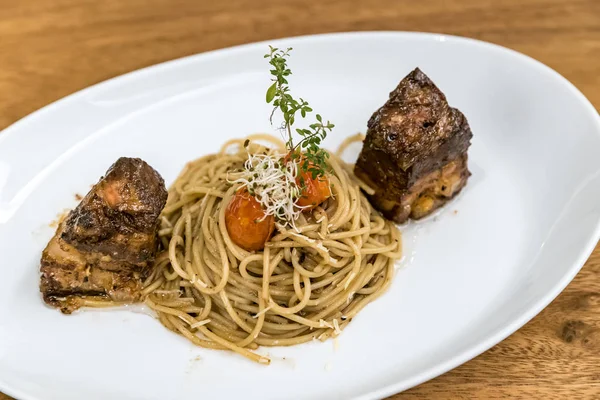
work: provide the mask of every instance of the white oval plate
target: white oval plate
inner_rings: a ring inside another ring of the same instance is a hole
[[[227,139],[261,131],[273,131],[268,122],[269,108],[263,99],[270,75],[264,58],[268,43],[251,44],[180,59],[126,75],[95,86],[50,105],[6,129],[0,137],[0,390],[22,399],[211,399],[215,398],[300,399],[362,399],[382,397],[409,388],[461,364],[502,340],[538,313],[572,280],[591,252],[600,234],[600,124],[598,114],[585,97],[555,71],[525,56],[491,44],[443,35],[408,33],[349,33],[269,41],[275,46],[293,46],[291,91],[309,100],[313,107],[337,125],[325,144],[334,149],[346,136],[365,129],[368,118],[386,99],[388,94],[409,71],[418,66],[445,92],[451,105],[465,112],[474,134],[470,155],[471,178],[464,192],[435,217],[403,228],[406,256],[389,293],[364,309],[339,338],[339,344],[314,342],[296,347],[261,349],[275,360],[270,367],[256,365],[234,354],[196,348],[149,316],[129,311],[86,311],[67,317],[44,305],[37,290],[40,252],[54,231],[47,225],[64,209],[75,206],[74,193],[84,194],[118,156],[138,156],[150,162],[170,184],[186,161],[216,150]]]

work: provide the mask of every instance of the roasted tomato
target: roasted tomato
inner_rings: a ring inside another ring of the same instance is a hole
[[[298,184],[304,187],[300,197],[296,203],[299,206],[311,209],[319,205],[331,196],[331,192],[329,179],[325,176],[316,177],[315,179],[312,178],[312,174],[309,170],[305,172],[300,172],[300,179],[298,179]]]
[[[245,188],[237,191],[225,210],[225,217],[226,227],[232,241],[242,248],[248,251],[255,251],[263,249],[267,240],[270,238],[274,230],[274,217],[270,215],[266,217],[261,205]]]

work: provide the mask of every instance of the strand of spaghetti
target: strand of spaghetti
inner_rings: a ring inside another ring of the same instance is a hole
[[[146,296],[148,294],[153,292],[159,288],[165,282],[164,277],[161,276],[161,277],[150,284],[142,290],[142,296]]]
[[[360,253],[364,255],[369,254],[378,254],[386,252],[391,252],[395,250],[396,250],[399,245],[397,241],[393,241],[393,242],[387,245],[379,247],[376,247],[366,246],[360,249]]]
[[[318,265],[322,267],[318,272],[306,270],[299,262],[299,255],[297,251],[293,251],[292,254],[291,261],[295,271],[297,271],[303,276],[311,278],[318,278],[323,276],[327,274],[331,269],[331,265],[321,264]],[[298,249],[293,249],[296,250]]]
[[[257,314],[258,315],[256,323],[253,330],[250,333],[245,339],[238,342],[236,344],[241,347],[245,347],[254,341],[258,336],[262,330],[265,318],[265,301],[260,296],[258,300],[259,302],[259,310]]]
[[[357,236],[361,236],[365,233],[369,234],[371,229],[370,226],[366,226],[355,230],[344,232],[335,233],[331,233],[327,235],[328,239],[333,240],[337,240],[347,238],[351,238]]]
[[[270,267],[270,247],[265,247],[263,254],[263,266],[262,287],[261,298],[269,303],[270,298],[269,291],[269,279],[271,274]]]
[[[97,308],[114,307],[122,306],[128,304],[124,302],[113,301],[102,296],[87,296],[82,298],[82,306],[89,307]]]
[[[301,302],[296,305],[292,307],[287,308],[280,306],[275,303],[270,303],[270,308],[275,312],[282,315],[294,314],[305,308],[306,304],[307,305],[311,295],[310,280],[308,277],[303,277],[304,291]]]
[[[170,315],[166,315],[172,325],[184,336],[195,344],[201,347],[216,349],[224,349],[225,347],[217,344],[213,342],[201,339],[191,332],[185,325],[182,321],[175,317]]]
[[[248,333],[252,332],[253,328],[249,325],[242,319],[239,317],[238,313],[234,310],[229,301],[226,291],[222,291],[219,295],[220,299],[225,310],[229,316],[236,324],[238,326]]]
[[[267,357],[262,356],[251,352],[243,348],[236,345],[229,341],[225,340],[211,332],[211,331],[204,326],[199,327],[200,332],[215,342],[238,353],[239,354],[259,363],[266,364],[270,364],[271,360]]]

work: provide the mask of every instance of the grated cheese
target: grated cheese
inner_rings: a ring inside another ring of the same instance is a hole
[[[352,300],[354,296],[355,293],[353,292],[351,292],[348,297],[346,303],[347,304],[349,304]]]
[[[261,315],[264,314],[269,311],[272,307],[272,305],[270,305],[253,316],[251,317],[253,318],[257,318]]]
[[[207,284],[202,281],[202,280],[197,277],[197,275],[193,275],[190,281],[190,283],[194,284],[196,283],[200,286],[204,288],[207,288]]]
[[[313,239],[299,233],[293,232],[289,232],[287,233],[291,236],[293,236],[306,240],[308,243],[313,244],[317,242]],[[318,248],[318,245],[317,246]]]
[[[317,248],[327,253],[329,253],[329,249],[324,246],[321,241],[317,241],[316,244],[316,248]]]
[[[334,329],[334,326],[331,324],[322,319],[320,319],[319,322],[319,326],[322,327],[326,327],[332,329]]]
[[[333,321],[334,331],[336,336],[340,334],[341,332],[341,328],[340,330],[339,324],[337,319],[333,319]]]
[[[211,322],[211,320],[209,319],[204,319],[206,320],[199,321],[190,325],[191,328],[194,329],[207,324]]]
[[[262,357],[259,359],[259,363],[264,364],[270,364],[270,359],[266,357]]]
[[[356,276],[356,274],[355,272],[351,272],[344,286],[344,290],[347,290],[350,284]]]

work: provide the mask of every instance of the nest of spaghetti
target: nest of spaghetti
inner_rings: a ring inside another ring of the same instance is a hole
[[[337,154],[329,153],[327,179],[331,193],[326,200],[315,206],[302,208],[293,224],[278,223],[261,250],[247,250],[231,239],[226,222],[229,203],[244,189],[238,180],[251,155],[270,155],[285,156],[285,145],[269,136],[255,136],[226,143],[219,153],[209,155],[188,163],[169,190],[167,203],[162,213],[159,233],[160,251],[153,270],[143,284],[143,294],[147,305],[156,312],[163,325],[201,347],[232,350],[254,361],[269,364],[269,358],[254,352],[259,346],[289,346],[313,340],[324,340],[339,335],[361,309],[385,292],[393,278],[395,262],[401,257],[401,237],[397,228],[373,209],[362,191],[371,192],[352,174],[352,166],[343,162],[339,156],[349,142],[344,143]]]

